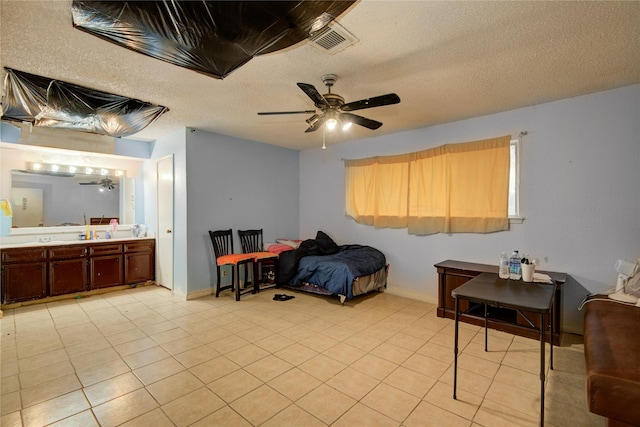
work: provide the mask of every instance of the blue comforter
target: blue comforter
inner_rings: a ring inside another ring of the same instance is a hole
[[[289,282],[289,286],[300,286],[305,282],[314,284],[324,288],[335,294],[344,295],[349,299],[353,298],[352,287],[353,282],[356,277],[370,275],[385,267],[386,259],[383,253],[373,247],[360,245],[344,245],[339,247],[338,252],[328,255],[310,255],[302,257],[299,261],[297,272]]]

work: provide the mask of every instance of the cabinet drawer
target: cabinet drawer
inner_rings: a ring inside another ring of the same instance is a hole
[[[93,245],[89,247],[89,255],[92,256],[108,255],[113,254],[120,254],[122,251],[122,244],[105,244],[103,245]]]
[[[66,259],[71,258],[86,257],[88,251],[86,247],[82,246],[66,246],[64,247],[55,247],[49,249],[49,257],[52,259]]]
[[[46,258],[46,249],[43,247],[30,247],[32,248],[7,249],[2,251],[2,263],[21,262],[26,262],[37,261],[42,260]]]
[[[143,241],[141,242],[128,242],[124,243],[124,253],[137,252],[152,252],[154,248],[154,241]]]

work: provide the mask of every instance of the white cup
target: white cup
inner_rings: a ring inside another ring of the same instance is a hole
[[[522,280],[525,282],[532,282],[535,268],[535,264],[523,264],[521,265],[522,273]]]

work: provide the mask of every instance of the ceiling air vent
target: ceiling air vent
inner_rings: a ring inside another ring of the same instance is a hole
[[[327,53],[332,54],[336,53],[358,42],[357,38],[338,23],[334,22],[326,26],[310,37],[311,45]]]

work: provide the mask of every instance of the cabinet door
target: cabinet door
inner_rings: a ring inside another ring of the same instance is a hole
[[[130,284],[140,283],[149,280],[154,280],[154,257],[152,253],[132,253],[125,255],[125,283],[129,285]]]
[[[123,276],[122,255],[113,255],[109,256],[103,256],[90,258],[90,289],[95,289],[123,285]]]
[[[37,299],[46,297],[47,291],[47,285],[46,262],[36,262],[34,263],[27,263],[5,264],[2,268],[2,303],[10,303]]]
[[[52,296],[70,293],[86,291],[88,282],[87,267],[87,263],[86,258],[80,258],[78,259],[57,260],[49,262],[49,281],[50,287],[49,294]]]

